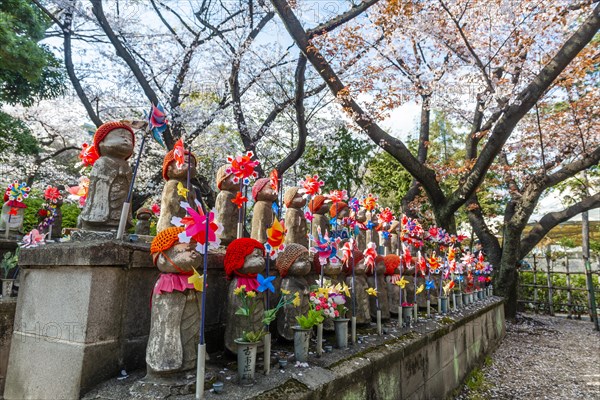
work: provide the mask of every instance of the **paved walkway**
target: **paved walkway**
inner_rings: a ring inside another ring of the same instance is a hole
[[[471,378],[456,399],[478,400],[483,399],[547,399],[551,400],[566,399],[600,399],[600,333],[593,330],[593,324],[588,321],[569,320],[565,318],[534,315],[527,314],[519,317],[516,323],[507,323],[507,336],[477,376]]]

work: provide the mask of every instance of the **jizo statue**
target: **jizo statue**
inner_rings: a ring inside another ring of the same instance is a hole
[[[222,245],[227,245],[237,237],[237,227],[239,211],[238,207],[231,201],[235,198],[240,185],[233,182],[234,175],[225,173],[229,165],[223,165],[218,169],[216,176],[216,181],[219,192],[217,195],[215,204],[217,213],[216,217],[217,221],[223,225],[223,231],[220,237]]]
[[[296,243],[308,248],[307,223],[303,208],[306,204],[306,199],[298,192],[299,188],[297,187],[289,187],[284,194],[284,203],[287,208],[285,214],[285,226],[287,230],[287,234],[285,240],[285,244]]]
[[[277,199],[277,193],[271,185],[269,178],[261,178],[256,181],[252,189],[252,194],[255,201],[253,210],[251,236],[252,238],[257,240],[263,244],[267,242],[267,229],[273,224],[273,212],[272,205]]]

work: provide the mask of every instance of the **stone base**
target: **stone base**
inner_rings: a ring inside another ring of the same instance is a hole
[[[130,389],[130,393],[133,398],[164,399],[174,396],[178,396],[187,395],[195,393],[196,387],[196,377],[192,370],[186,374],[183,374],[179,376],[171,376],[168,378],[161,379],[154,376],[150,377],[147,376],[134,384]]]

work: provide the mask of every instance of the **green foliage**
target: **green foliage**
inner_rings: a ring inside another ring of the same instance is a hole
[[[412,179],[411,175],[402,167],[400,163],[387,152],[380,152],[372,157],[367,164],[367,172],[364,178],[367,185],[371,191],[379,196],[379,202],[382,207],[389,207],[393,210],[397,210],[401,209],[402,199],[408,190],[410,186]]]
[[[25,155],[31,155],[38,154],[40,150],[38,143],[31,131],[24,122],[5,113],[0,110],[0,152],[5,154],[9,152]]]
[[[2,271],[2,279],[7,279],[12,276],[11,271],[18,265],[19,249],[18,247],[14,254],[10,252],[5,253],[0,263],[0,268]]]
[[[29,232],[33,229],[36,229],[41,221],[38,215],[38,211],[42,208],[44,201],[41,197],[41,195],[38,191],[32,190],[31,196],[24,200],[24,204],[27,205],[24,214],[23,232]],[[81,210],[77,205],[66,203],[61,206],[62,216],[63,216],[62,225],[63,228],[75,228],[77,224],[77,220]]]
[[[60,62],[53,55],[47,47],[37,43],[44,38],[45,30],[50,26],[50,22],[36,6],[25,0],[3,0],[0,4],[0,102],[14,104],[31,105],[35,99],[42,99],[55,97],[63,92],[64,84],[64,76],[60,68]]]
[[[302,329],[309,329],[323,322],[324,318],[321,312],[314,309],[311,304],[311,308],[306,315],[296,316],[296,320]]]
[[[553,304],[553,308],[555,312],[568,312],[568,290],[554,289],[552,298]],[[586,290],[571,290],[572,304],[581,309],[587,309],[588,299],[588,294]],[[571,284],[571,288],[579,288],[587,289],[587,282],[585,274],[574,274],[570,276]],[[566,275],[560,274],[551,274],[551,282],[553,287],[567,287],[567,280]],[[519,299],[524,300],[534,300],[534,287],[520,287]],[[533,271],[519,272],[519,284],[534,284]],[[537,288],[538,301],[542,302],[546,302],[548,298],[548,291],[547,287]],[[537,272],[536,277],[537,285],[547,286],[547,273]],[[597,279],[593,279],[595,290],[600,290],[600,284]],[[528,304],[528,308],[535,308],[535,304]],[[544,305],[538,305],[541,309]]]
[[[329,134],[325,136],[325,141],[330,145],[324,146],[308,143],[298,170],[304,175],[309,174],[317,174],[325,182],[324,191],[339,189],[348,191],[348,195],[352,196],[356,189],[362,185],[363,178],[361,172],[374,147],[368,140],[356,138],[344,127],[340,127],[335,134]]]

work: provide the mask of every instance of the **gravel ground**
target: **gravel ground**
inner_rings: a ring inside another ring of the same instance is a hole
[[[507,323],[507,335],[499,347],[480,371],[473,374],[467,380],[461,392],[455,399],[465,400],[496,399],[570,399],[600,399],[600,332],[594,331],[592,322],[571,320],[565,318],[534,315],[522,315],[517,318],[516,323]]]

